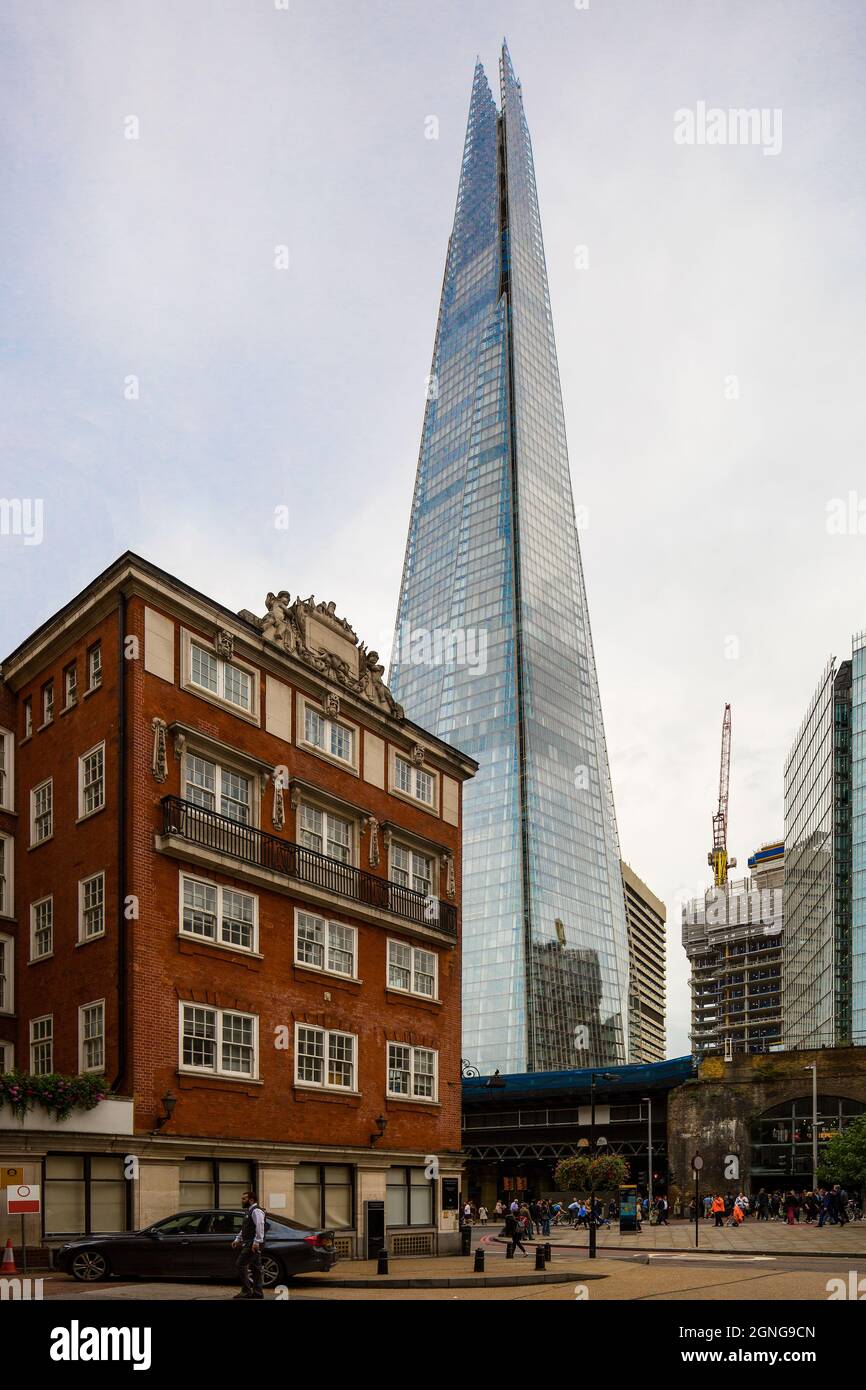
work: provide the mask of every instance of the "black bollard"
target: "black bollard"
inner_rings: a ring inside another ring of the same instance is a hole
[[[535,1251],[535,1270],[538,1272],[543,1272],[545,1268],[545,1258],[544,1247],[541,1245],[537,1245]]]
[[[461,1227],[461,1254],[465,1256],[471,1254],[472,1228],[470,1225],[466,1224]]]
[[[389,1264],[387,1248],[383,1248],[378,1252],[377,1275],[389,1275]]]
[[[514,1250],[515,1248],[513,1243],[509,1242],[506,1248],[506,1259],[514,1259]]]
[[[551,1261],[552,1257],[552,1250],[551,1245],[548,1241],[544,1246],[545,1262],[547,1263]]]
[[[474,1273],[484,1273],[485,1269],[485,1252],[480,1246],[475,1250],[474,1267]]]

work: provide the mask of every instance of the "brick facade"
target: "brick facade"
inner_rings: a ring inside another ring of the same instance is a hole
[[[79,1009],[104,999],[104,1072],[113,1092],[135,1102],[132,1136],[76,1137],[75,1119],[34,1133],[28,1118],[27,1152],[135,1155],[139,1162],[130,1219],[137,1225],[175,1210],[186,1159],[254,1163],[278,1210],[292,1211],[292,1172],[299,1162],[352,1165],[354,1192],[350,1237],[361,1239],[362,1199],[382,1200],[389,1168],[433,1165],[432,1249],[456,1240],[456,1215],[442,1210],[441,1177],[460,1174],[460,788],[475,769],[471,760],[404,720],[351,630],[323,605],[296,605],[288,637],[247,613],[233,614],[148,563],[127,554],[6,660],[0,692],[0,723],[14,733],[14,808],[0,813],[0,829],[14,836],[14,908],[0,929],[15,945],[15,1006],[0,1016],[0,1039],[13,1043],[15,1066],[30,1069],[30,1021],[52,1015],[54,1071],[80,1071]],[[255,950],[222,943],[183,927],[182,876],[255,904]],[[243,1075],[225,1074],[224,1058],[240,1054],[217,1041],[214,1070],[183,1064],[181,1006],[195,1006],[197,1025],[220,1017],[229,1040],[252,1019],[258,1036],[252,1063],[243,1048]],[[297,1026],[354,1037],[354,1080],[343,1086],[305,1082],[297,1072]],[[295,938],[298,911],[355,930],[355,969],[327,972],[300,960]],[[436,960],[435,998],[389,986],[388,941],[421,951],[419,970]],[[433,1098],[410,1093],[432,1084],[410,1077],[408,1098],[388,1093],[388,1042],[408,1047],[418,1070],[436,1069]],[[104,934],[81,940],[79,882],[104,872]],[[104,743],[104,805],[82,816],[79,758]],[[53,837],[31,847],[31,790],[53,778]],[[53,952],[31,960],[30,904],[53,896]],[[350,751],[342,760],[305,744],[306,709],[331,722]],[[348,839],[348,867],[336,842],[302,852],[301,816],[331,815],[332,834]],[[75,662],[78,699],[64,710],[64,671]],[[41,728],[42,687],[54,681],[54,719]],[[101,683],[88,690],[88,654],[100,643]],[[15,1127],[7,1122],[0,1135],[4,1159],[15,1160]],[[245,682],[239,705],[224,698],[222,682]],[[429,797],[429,803],[397,787],[399,775]],[[235,793],[244,800],[246,821],[232,820]],[[414,887],[393,887],[407,863]],[[25,735],[24,701],[33,709],[32,733]],[[166,1122],[162,1097],[172,1094],[176,1106]]]

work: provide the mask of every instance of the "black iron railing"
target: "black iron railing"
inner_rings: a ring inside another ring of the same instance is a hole
[[[410,922],[431,928],[456,939],[456,907],[452,904],[420,893],[327,856],[174,796],[168,796],[162,799],[164,834],[178,836],[190,842],[326,891],[341,895],[365,906],[390,912]]]

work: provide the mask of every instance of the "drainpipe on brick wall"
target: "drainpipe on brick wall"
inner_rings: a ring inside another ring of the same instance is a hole
[[[125,1076],[126,1066],[127,993],[126,986],[126,919],[125,915],[126,863],[126,729],[125,706],[126,688],[125,673],[126,663],[124,647],[127,603],[125,595],[120,594],[118,604],[118,836],[118,910],[117,917],[118,939],[118,976],[117,991],[118,1013],[118,1072],[110,1089],[116,1092]]]

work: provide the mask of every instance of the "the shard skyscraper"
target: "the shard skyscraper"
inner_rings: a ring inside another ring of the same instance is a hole
[[[465,788],[463,835],[464,1056],[484,1073],[606,1065],[626,1061],[628,949],[617,830],[573,502],[562,403],[531,146],[519,85],[505,45],[500,60],[501,108],[497,108],[482,66],[476,65],[453,230],[449,242],[402,582],[390,683],[411,718],[477,758],[480,772]]]

